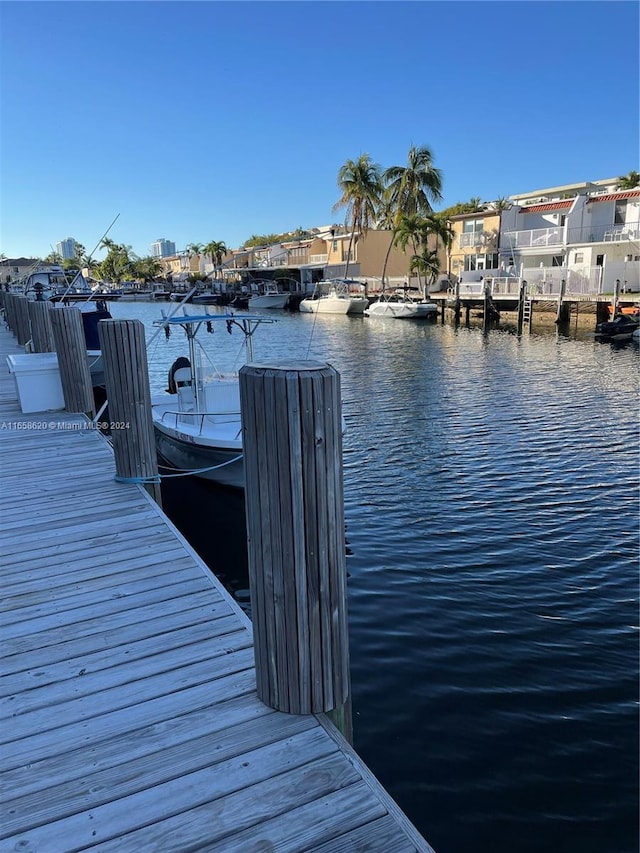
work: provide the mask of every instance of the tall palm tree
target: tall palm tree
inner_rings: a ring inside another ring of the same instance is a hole
[[[431,250],[425,247],[421,253],[413,255],[410,261],[410,272],[417,272],[420,277],[422,273],[425,277],[425,294],[428,288],[435,280],[440,271],[440,263],[437,250]]]
[[[396,223],[394,243],[406,252],[406,246],[410,243],[413,250],[413,256],[419,256],[419,248],[425,247],[428,239],[428,230],[426,218],[418,214],[409,214],[401,217]],[[421,270],[418,270],[418,277],[420,289],[422,290]]]
[[[345,222],[349,223],[351,229],[345,273],[347,279],[351,255],[351,251],[356,235],[364,235],[375,222],[378,205],[383,191],[382,174],[381,167],[372,161],[369,155],[365,153],[356,160],[347,160],[339,170],[337,179],[341,194],[340,198],[333,208],[334,211],[346,207]]]
[[[432,203],[442,199],[442,172],[433,166],[433,152],[426,146],[410,146],[406,166],[392,166],[385,170],[383,178],[386,185],[384,195],[385,201],[390,207],[386,221],[393,231],[385,260],[382,277],[382,285],[384,290],[387,262],[392,247],[397,241],[399,221],[404,217],[430,214],[433,210]]]
[[[223,241],[211,241],[204,246],[202,251],[210,256],[214,267],[221,267],[224,256],[228,253],[228,249],[226,245]]]
[[[202,252],[203,248],[202,243],[191,243],[187,245],[185,250],[188,256],[191,257],[198,255]]]
[[[640,185],[640,174],[636,171],[632,170],[627,175],[618,177],[617,189],[634,189]]]

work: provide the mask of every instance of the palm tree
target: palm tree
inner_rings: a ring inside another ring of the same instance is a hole
[[[634,189],[640,185],[640,174],[636,171],[632,170],[627,175],[618,177],[618,183],[616,188],[620,190],[627,189]]]
[[[397,239],[399,222],[403,217],[429,214],[433,212],[432,203],[442,199],[442,172],[433,166],[433,154],[427,146],[410,146],[406,166],[391,166],[384,172],[385,192],[385,202],[390,206],[385,220],[393,232],[385,260],[382,277],[382,285],[384,290],[387,262],[392,247]]]
[[[351,252],[356,233],[363,236],[375,222],[377,209],[383,190],[381,167],[372,161],[369,155],[365,153],[356,160],[347,160],[338,172],[338,185],[341,191],[341,197],[333,207],[334,211],[346,207],[345,222],[349,222],[351,228],[345,273],[347,279],[351,256]]]
[[[189,258],[200,254],[203,250],[203,245],[200,243],[191,243],[187,245],[185,250]]]
[[[440,271],[440,263],[437,250],[431,250],[425,247],[421,253],[413,255],[410,261],[410,272],[417,272],[419,277],[421,273],[425,275],[425,294],[428,288],[435,280]],[[429,276],[430,282],[426,281]]]
[[[228,253],[228,249],[226,245],[223,241],[211,241],[204,246],[202,251],[210,256],[214,267],[221,267],[224,256]]]
[[[428,239],[428,233],[427,222],[425,218],[418,214],[410,214],[401,217],[396,225],[394,243],[400,247],[402,251],[406,251],[407,244],[411,243],[414,257],[419,255],[419,248],[425,247]],[[420,272],[418,269],[418,276],[420,289],[422,289],[422,281]]]
[[[406,166],[391,166],[384,172],[384,179],[387,186],[386,192],[394,205],[397,212],[397,219],[403,216],[432,213],[431,203],[442,199],[442,172],[433,166],[433,156],[431,150],[425,146],[419,147],[412,146],[409,150]]]

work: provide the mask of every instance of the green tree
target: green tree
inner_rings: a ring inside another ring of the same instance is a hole
[[[618,183],[616,188],[620,190],[633,189],[640,185],[640,173],[636,171],[632,170],[627,175],[618,177]]]
[[[396,224],[394,241],[404,253],[409,243],[413,251],[413,256],[417,256],[421,254],[420,249],[426,245],[428,237],[427,227],[425,218],[418,214],[410,214],[401,217]],[[418,270],[418,277],[420,288],[422,290],[422,281],[421,274]]]
[[[146,282],[154,279],[163,272],[163,266],[159,259],[151,256],[141,258],[137,258],[132,261],[131,266],[132,273],[134,278]]]
[[[228,249],[226,245],[223,241],[211,241],[202,248],[205,255],[209,255],[215,268],[221,267],[224,256],[228,253]]]
[[[133,273],[133,266],[137,258],[129,246],[122,244],[118,244],[106,237],[101,243],[101,247],[107,248],[107,256],[99,265],[99,273],[102,278],[108,281],[118,283],[131,277]]]
[[[185,250],[189,258],[201,254],[203,250],[203,244],[199,243],[191,243],[186,246]]]
[[[425,275],[425,294],[428,290],[429,285],[433,283],[440,271],[440,264],[437,249],[432,250],[425,247],[420,254],[413,255],[410,260],[410,271],[418,273],[419,279],[421,275]]]
[[[386,226],[392,229],[392,235],[385,259],[382,276],[382,285],[384,290],[387,263],[392,246],[396,243],[399,223],[403,217],[414,216],[423,216],[433,213],[432,204],[440,200],[442,196],[442,172],[433,165],[433,153],[427,146],[410,146],[406,166],[392,166],[384,171],[384,180],[386,187],[384,192],[385,204],[385,218]]]
[[[356,235],[364,235],[376,221],[377,210],[383,191],[382,172],[380,166],[372,161],[368,154],[363,154],[356,160],[347,160],[340,169],[338,173],[338,186],[342,194],[332,210],[345,209],[345,222],[349,223],[351,231],[348,248],[345,277],[347,279],[352,249]]]

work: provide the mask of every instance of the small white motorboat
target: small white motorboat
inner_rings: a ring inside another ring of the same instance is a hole
[[[360,283],[347,280],[338,279],[326,281],[320,281],[316,286],[313,295],[304,299],[300,303],[299,310],[304,313],[357,314],[363,314],[368,304],[368,300],[364,295],[364,287]]]
[[[398,319],[427,319],[436,317],[438,309],[436,304],[425,301],[415,301],[403,294],[382,294],[378,300],[370,304],[364,312],[365,316]]]
[[[284,309],[289,301],[290,294],[279,289],[278,285],[272,282],[258,283],[258,291],[249,296],[248,305],[249,310],[264,309]]]
[[[210,313],[205,306],[200,310],[164,318],[153,323],[169,331],[179,325],[185,331],[189,347],[189,356],[176,359],[169,372],[168,387],[164,393],[154,396],[152,400],[152,415],[158,455],[173,468],[228,486],[244,488],[244,473],[242,443],[242,431],[238,374],[214,372],[207,376],[202,360],[200,342],[195,340],[202,327],[213,332],[214,325],[223,324],[229,332],[238,329],[244,334],[247,360],[252,361],[252,337],[260,323],[277,322],[270,318],[228,313]]]

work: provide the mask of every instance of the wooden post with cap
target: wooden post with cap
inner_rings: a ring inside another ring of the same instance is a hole
[[[140,320],[101,320],[97,326],[103,359],[108,407],[108,415],[116,467],[116,479],[121,482],[133,482],[141,484],[160,506],[161,504],[160,484],[151,407],[151,399],[144,327]]]
[[[249,569],[258,698],[273,708],[295,714],[328,713],[345,737],[351,741],[350,682],[346,590],[346,569],[342,451],[342,424],[339,373],[328,364],[305,361],[245,365],[240,372],[240,393],[242,417]]]

